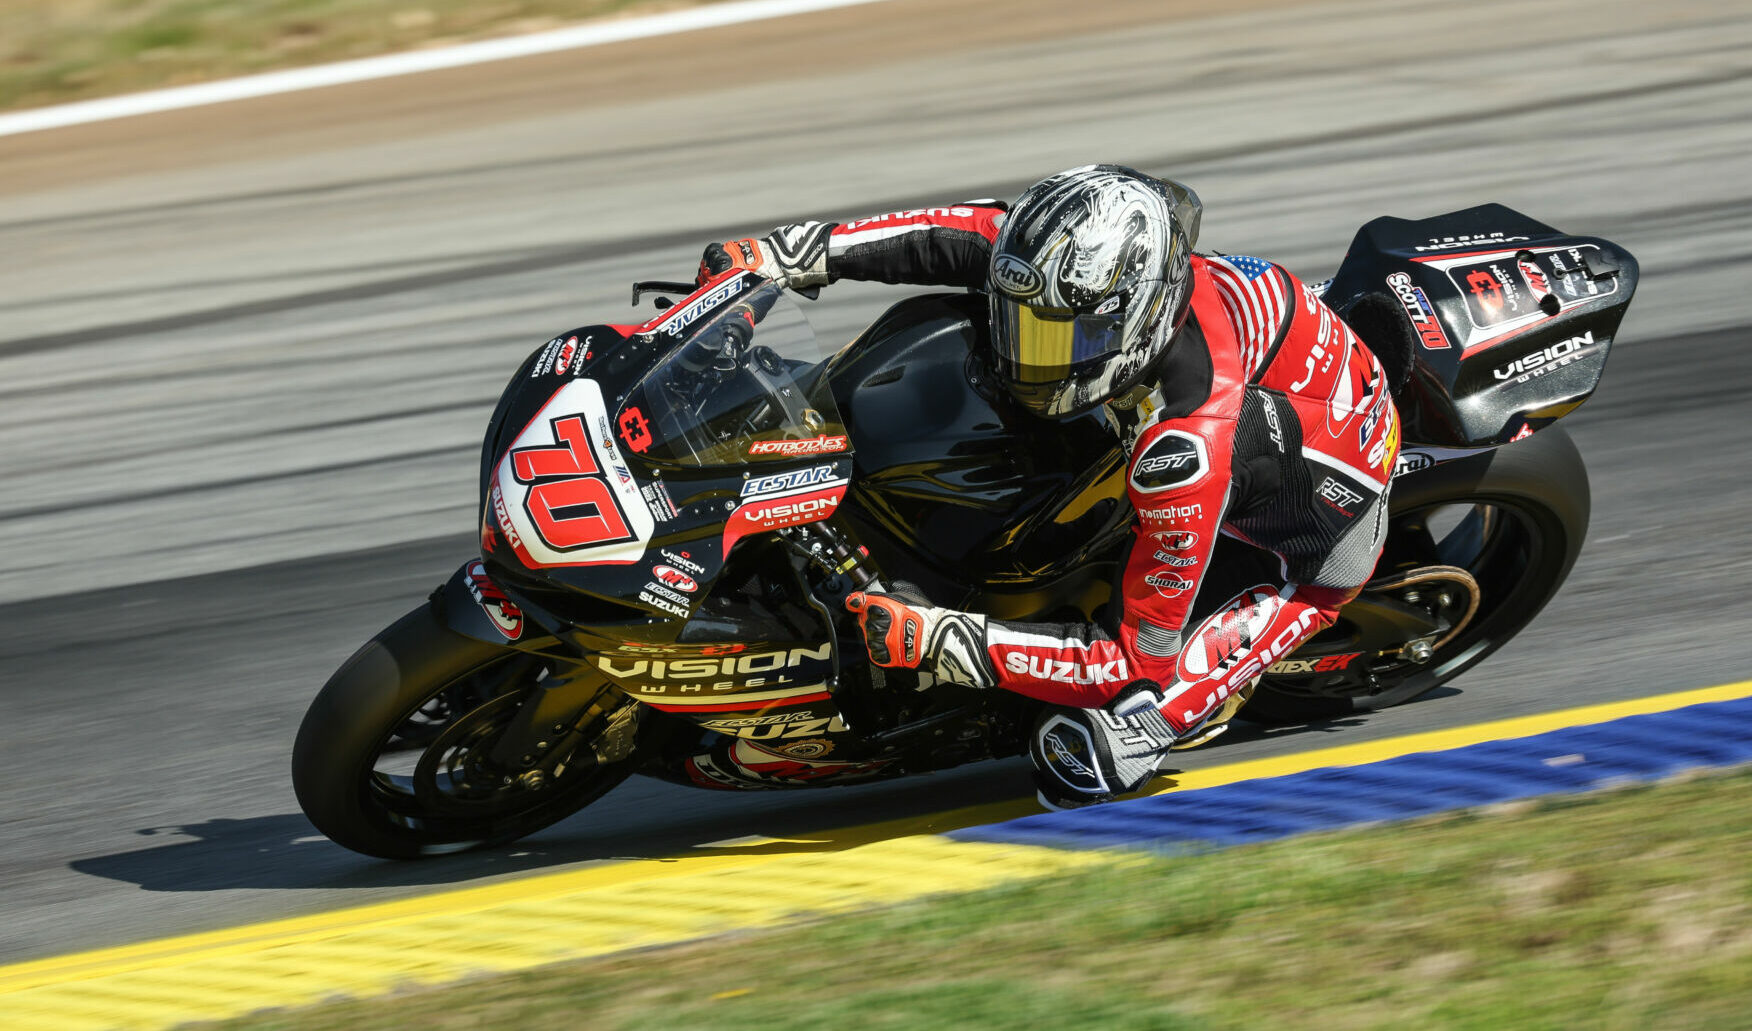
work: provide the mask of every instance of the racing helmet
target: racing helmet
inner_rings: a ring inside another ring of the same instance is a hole
[[[988,278],[995,366],[1015,400],[1036,414],[1061,419],[1084,414],[1137,385],[1186,317],[1191,289],[1190,258],[1202,209],[1196,194],[1185,186],[1118,165],[1102,164],[1075,168],[1044,179],[1024,192],[1009,212],[993,244]]]

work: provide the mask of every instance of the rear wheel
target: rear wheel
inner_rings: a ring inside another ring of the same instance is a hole
[[[1387,542],[1374,578],[1337,621],[1266,675],[1241,715],[1257,722],[1303,722],[1396,705],[1421,696],[1477,664],[1523,629],[1556,593],[1580,554],[1591,510],[1587,474],[1579,453],[1563,428],[1553,426],[1529,438],[1479,456],[1444,464],[1393,481]]]
[[[572,756],[546,756],[521,770],[504,769],[491,760],[490,751],[528,696],[550,672],[547,660],[471,639],[449,630],[431,605],[423,605],[384,630],[353,655],[331,678],[308,709],[295,743],[292,770],[295,791],[305,813],[321,832],[348,849],[383,858],[409,858],[460,851],[514,840],[568,816],[626,779],[637,760],[630,754],[602,764],[586,742]]]

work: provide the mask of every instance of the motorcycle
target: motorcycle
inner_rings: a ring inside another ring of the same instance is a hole
[[[1018,620],[1098,620],[1132,532],[1122,452],[1098,415],[1050,424],[1014,406],[986,362],[986,307],[980,294],[925,294],[898,302],[844,349],[823,351],[797,307],[770,281],[736,270],[703,283],[636,283],[633,292],[686,294],[641,325],[589,325],[547,341],[514,374],[487,426],[480,465],[480,549],[424,602],[363,645],[323,686],[298,730],[291,773],[301,807],[322,834],[362,854],[403,859],[504,843],[566,818],[635,773],[718,790],[820,787],[933,771],[1022,752],[1038,702],[1001,690],[979,691],[869,664],[846,594],[904,581],[937,604]],[[1323,296],[1380,358],[1403,419],[1385,549],[1373,579],[1333,625],[1269,668],[1241,713],[1256,721],[1307,721],[1407,702],[1473,667],[1527,625],[1560,587],[1581,550],[1590,511],[1586,467],[1558,420],[1592,394],[1638,278],[1635,259],[1608,240],[1567,235],[1501,205],[1485,205],[1421,221],[1381,217],[1362,227]],[[1270,557],[1224,538],[1194,614],[1277,569]]]

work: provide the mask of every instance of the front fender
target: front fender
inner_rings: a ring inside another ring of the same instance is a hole
[[[489,578],[481,561],[477,559],[463,563],[436,593],[438,611],[447,627],[458,634],[485,642],[529,652],[571,652],[561,640],[531,619]]]

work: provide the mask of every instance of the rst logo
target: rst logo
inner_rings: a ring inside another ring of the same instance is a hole
[[[1133,488],[1144,493],[1153,493],[1196,483],[1201,479],[1208,465],[1206,446],[1201,438],[1181,430],[1168,430],[1156,437],[1132,463],[1130,481]]]
[[[1365,496],[1333,477],[1327,476],[1316,490],[1317,495],[1348,516],[1354,516],[1356,507],[1365,500]]]
[[[1409,275],[1403,272],[1395,272],[1387,277],[1386,283],[1393,290],[1403,309],[1419,334],[1421,343],[1426,349],[1437,350],[1448,349],[1451,345],[1442,328],[1427,294],[1420,288],[1414,285]]]

